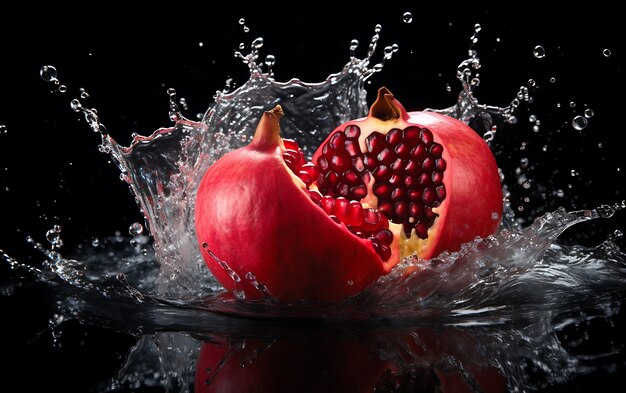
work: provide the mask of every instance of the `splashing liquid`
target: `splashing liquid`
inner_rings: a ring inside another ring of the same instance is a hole
[[[213,102],[198,122],[185,118],[178,107],[175,89],[167,89],[171,127],[158,129],[150,136],[134,135],[130,146],[121,146],[110,136],[94,109],[85,108],[78,98],[71,101],[71,108],[82,115],[90,128],[101,136],[100,150],[111,157],[137,201],[150,236],[144,235],[144,226],[137,222],[129,228],[131,241],[119,235],[104,239],[90,239],[86,246],[74,251],[71,259],[58,252],[63,243],[60,227],[53,227],[46,235],[50,249],[30,238],[29,242],[46,257],[46,263],[39,269],[2,255],[12,268],[26,270],[41,281],[66,283],[58,313],[85,318],[118,320],[130,325],[161,327],[175,324],[183,329],[196,329],[199,319],[227,332],[230,327],[219,314],[272,317],[320,317],[332,320],[424,320],[456,328],[485,326],[473,344],[463,345],[468,352],[488,353],[509,387],[529,386],[529,374],[518,361],[520,357],[555,378],[586,370],[585,358],[572,355],[554,337],[554,333],[595,318],[609,318],[618,311],[615,305],[626,286],[626,256],[609,238],[597,247],[567,246],[558,244],[557,239],[567,228],[585,221],[607,219],[626,206],[625,202],[571,213],[561,209],[546,214],[522,229],[507,203],[500,233],[466,244],[460,251],[441,255],[427,263],[407,257],[399,267],[356,296],[336,305],[322,307],[316,304],[279,304],[269,301],[247,301],[240,295],[223,297],[224,288],[208,273],[194,235],[193,206],[196,189],[206,169],[224,154],[249,143],[262,113],[280,103],[285,113],[281,123],[283,137],[296,139],[308,157],[336,125],[368,113],[364,82],[381,69],[398,49],[397,44],[384,48],[382,61],[372,65],[381,30],[377,25],[364,58],[356,57],[359,41],[350,42],[350,59],[341,71],[316,84],[294,79],[280,83],[273,78],[274,56],[268,55],[262,64],[257,61],[264,41],[260,37],[234,54],[250,69],[250,78],[236,90],[217,91]],[[462,87],[455,105],[444,109],[429,109],[467,122],[489,142],[495,138],[498,122],[516,123],[515,110],[524,102],[532,101],[527,87],[523,85],[509,106],[502,107],[480,104],[473,93],[480,82],[480,60],[475,46],[481,27],[476,24],[467,58],[458,65],[457,77]],[[198,354],[198,341],[177,333],[146,335],[135,353],[163,358],[163,349],[154,349],[153,339],[174,343],[180,355],[171,357],[171,366],[190,353]],[[391,337],[392,348],[378,356],[398,356],[408,347],[391,332],[372,333],[374,337]],[[41,71],[42,79],[60,85],[55,68],[47,65]],[[127,373],[110,386],[139,376]],[[416,268],[409,277],[399,273],[405,267]],[[533,55],[541,59],[546,53],[538,45]],[[242,278],[264,288],[252,274]],[[510,343],[517,351],[506,351],[503,343]],[[410,356],[398,363],[408,369]],[[585,314],[571,315],[575,310],[587,310]],[[567,316],[555,321],[554,315]]]

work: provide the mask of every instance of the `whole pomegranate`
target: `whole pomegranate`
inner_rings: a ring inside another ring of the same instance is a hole
[[[466,242],[493,234],[498,228],[502,211],[502,192],[496,161],[484,140],[465,124],[452,118],[429,112],[407,112],[386,88],[382,88],[367,117],[345,123],[333,131],[314,154],[312,162],[307,162],[296,141],[280,138],[279,121],[283,113],[280,106],[264,113],[249,145],[226,154],[207,170],[197,192],[195,211],[196,234],[208,268],[227,289],[243,293],[247,299],[269,297],[282,301],[314,300],[324,302],[337,302],[358,293],[382,275],[387,274],[402,258],[415,254],[418,258],[429,259],[446,250],[454,251]]]

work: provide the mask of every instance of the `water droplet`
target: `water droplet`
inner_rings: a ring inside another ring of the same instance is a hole
[[[246,22],[244,18],[240,18],[238,22],[239,24],[243,26],[243,24],[244,26]]]
[[[41,67],[40,72],[40,76],[44,81],[49,82],[54,82],[58,80],[57,77],[57,71],[55,67],[50,65],[45,65]]]
[[[411,12],[405,12],[402,18],[404,23],[412,23],[413,19],[413,16]]]
[[[252,41],[252,47],[256,49],[260,49],[263,45],[264,44],[264,40],[262,37],[258,37]]]
[[[474,31],[477,33],[481,31],[482,28],[480,24],[476,23],[474,27]]]
[[[67,92],[67,87],[65,85],[61,85],[58,87],[58,91],[61,93],[63,93]]]
[[[265,63],[268,67],[272,67],[275,64],[276,60],[275,56],[271,54],[268,54],[265,59]]]
[[[376,33],[380,33],[382,29],[382,25],[381,24],[377,24],[375,27],[374,32]]]
[[[347,283],[349,286],[355,285],[354,284],[353,280],[348,280]]]
[[[357,48],[359,44],[359,41],[355,39],[352,39],[350,43],[350,47],[349,48],[351,52],[355,51]]]
[[[82,106],[81,102],[77,99],[73,99],[70,103],[71,108],[76,112],[80,112],[82,108]]]
[[[529,122],[534,123],[537,119],[536,115],[532,114],[529,117]]]
[[[247,33],[250,31],[250,30],[248,26],[244,26],[243,29],[244,32]]]
[[[577,130],[582,130],[587,126],[588,122],[586,118],[582,116],[578,115],[572,120],[572,127]]]
[[[529,162],[528,158],[524,157],[525,158],[520,159],[520,164],[521,168],[527,168],[529,164]]]
[[[552,77],[549,79],[550,83],[554,83],[556,82],[556,78],[554,77]]]
[[[584,111],[584,115],[586,118],[590,118],[593,117],[595,113],[594,112],[592,109],[587,109]]]
[[[0,125],[0,135],[3,135],[8,133],[8,130],[6,126],[4,125]]]
[[[572,108],[576,107],[576,103],[573,101],[572,100],[569,104],[570,107]]]
[[[79,90],[80,92],[80,96],[82,99],[86,99],[89,98],[89,95],[84,88],[80,88]]]
[[[91,244],[94,247],[98,247],[100,244],[100,240],[97,238],[93,238]]]
[[[203,47],[203,45],[204,45],[202,41],[201,40],[198,44],[199,47]]]
[[[538,45],[534,47],[533,53],[534,57],[539,58],[544,58],[546,53],[545,54],[545,49],[543,46],[539,45]]]
[[[495,211],[491,213],[491,219],[494,220],[498,220],[499,218],[499,214]]]
[[[573,169],[570,171],[570,175],[573,177],[576,177],[578,174],[575,169]]]
[[[602,53],[603,53],[604,57],[609,57],[613,54],[612,53],[610,49],[604,49]]]
[[[60,236],[61,228],[59,225],[55,225],[54,227],[46,232],[46,238],[49,243],[53,246],[53,248],[57,247],[61,247],[63,244],[62,240]]]
[[[144,229],[143,225],[141,223],[137,222],[134,223],[129,226],[129,231],[130,235],[137,236],[142,234]]]
[[[539,126],[540,125],[536,124],[532,127],[533,132],[538,133],[540,130]]]
[[[536,85],[536,81],[533,79],[529,79],[528,82],[528,86],[533,87]]]
[[[563,198],[565,195],[564,191],[562,189],[558,189],[556,192],[556,195],[561,198]]]
[[[530,182],[527,181],[522,184],[522,185],[524,189],[529,189],[531,186]]]

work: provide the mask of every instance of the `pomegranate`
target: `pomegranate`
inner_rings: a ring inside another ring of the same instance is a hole
[[[371,107],[367,117],[345,123],[334,130],[314,153],[313,160],[321,174],[316,186],[323,195],[360,201],[364,208],[375,208],[390,220],[389,228],[393,235],[392,259],[414,254],[423,259],[433,258],[445,250],[456,251],[461,245],[478,237],[486,237],[494,233],[499,226],[502,213],[502,190],[496,161],[486,142],[465,123],[450,117],[432,112],[408,112],[385,87],[379,89],[377,99]]]
[[[307,162],[296,141],[280,138],[279,121],[283,113],[280,106],[262,114],[251,144],[224,155],[207,170],[198,189],[195,208],[196,233],[208,268],[226,288],[249,299],[268,297],[281,301],[314,300],[324,302],[337,302],[358,293],[382,275],[387,274],[402,258],[414,254],[427,260],[444,250],[457,250],[463,242],[493,234],[499,225],[502,208],[501,185],[495,160],[488,146],[475,132],[462,122],[436,113],[406,111],[387,89],[381,88],[377,99],[366,118],[350,121],[334,130],[315,153],[312,162]]]

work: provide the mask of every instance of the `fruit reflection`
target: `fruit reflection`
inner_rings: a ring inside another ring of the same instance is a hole
[[[196,367],[195,393],[224,392],[405,392],[427,391],[450,393],[457,392],[477,392],[494,393],[506,391],[506,380],[498,371],[496,364],[492,364],[480,341],[471,331],[453,328],[419,328],[407,330],[387,330],[344,332],[315,331],[292,335],[278,335],[269,333],[234,336],[211,336],[204,340]]]

